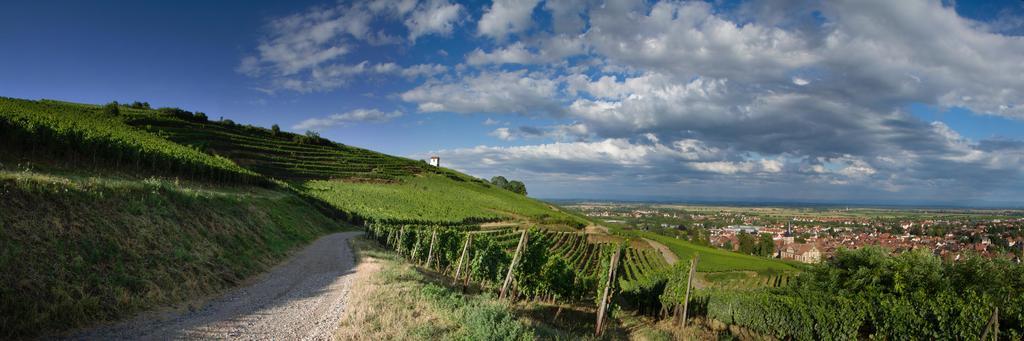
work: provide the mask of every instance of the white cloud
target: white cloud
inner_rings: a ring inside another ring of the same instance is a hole
[[[376,0],[367,2],[344,3],[331,7],[314,7],[304,12],[272,20],[268,25],[266,36],[260,42],[253,53],[242,58],[235,71],[250,77],[263,79],[270,83],[271,90],[284,89],[303,92],[332,90],[348,83],[349,79],[344,77],[362,73],[363,65],[346,63],[342,59],[362,44],[377,45],[399,43],[399,39],[381,29],[376,29],[374,24],[383,20],[399,20],[407,27],[409,40],[414,41],[420,37],[431,34],[445,36],[450,35],[464,10],[461,5],[451,3],[446,0],[426,0],[421,3],[414,0]],[[447,71],[445,66],[421,64],[404,71],[403,75],[408,78],[427,77]],[[391,67],[397,70],[398,66],[392,63],[377,63],[374,68]],[[393,73],[388,70],[376,69],[371,71],[380,74]]]
[[[550,11],[553,23],[553,28],[556,33],[576,34],[581,32],[585,26],[585,22],[581,15],[585,8],[585,0],[559,0],[555,1],[545,1],[544,9]]]
[[[560,84],[556,81],[522,71],[514,72],[482,72],[478,75],[464,78],[454,83],[428,82],[402,94],[401,99],[408,102],[418,103],[418,107],[421,112],[432,112],[447,111],[459,113],[515,113],[527,115],[538,113],[556,113],[561,111],[561,105],[555,98]]]
[[[407,78],[431,77],[449,72],[446,66],[438,64],[417,64],[403,69],[398,73]]]
[[[707,172],[725,174],[748,173],[755,171],[755,163],[749,162],[735,162],[718,161],[714,162],[696,162],[688,164],[690,167],[697,170]]]
[[[496,129],[488,134],[499,139],[507,141],[515,140],[515,136],[512,133],[509,128],[503,127]]]
[[[499,40],[503,40],[510,34],[524,31],[529,28],[532,22],[532,12],[540,0],[495,0],[478,22],[478,34],[492,37]]]
[[[361,76],[401,76],[408,79],[427,78],[448,72],[447,67],[437,64],[418,64],[407,67],[403,67],[393,63],[387,63],[373,64],[368,61],[363,61],[352,65],[339,63],[312,69],[309,73],[308,77],[302,78],[287,77],[276,80],[278,87],[300,92],[307,92],[331,90],[345,85]]]
[[[491,52],[485,52],[478,48],[467,55],[466,62],[471,65],[494,64],[531,64],[537,62],[540,58],[527,50],[522,42],[517,42],[513,44],[496,50]]]
[[[712,178],[800,185],[843,185],[846,190],[942,191],[981,192],[1024,177],[1024,143],[1011,139],[968,139],[946,124],[927,122],[907,112],[907,106],[924,104],[938,110],[961,107],[980,113],[1024,120],[1024,64],[1024,38],[999,33],[1005,23],[981,23],[959,16],[953,7],[926,0],[797,1],[740,3],[738,7],[715,7],[717,2],[547,0],[541,10],[552,19],[534,22],[532,15],[539,1],[499,1],[483,7],[483,15],[474,26],[458,18],[480,10],[444,1],[379,0],[306,13],[280,20],[252,54],[242,58],[237,71],[253,77],[268,78],[271,90],[327,91],[357,80],[399,76],[416,83],[400,89],[397,97],[425,113],[440,112],[525,115],[540,122],[522,126],[500,125],[489,134],[499,139],[540,143],[515,149],[460,150],[461,155],[477,155],[482,166],[547,174],[571,174],[577,171],[594,178],[632,177],[694,183]],[[390,33],[376,28],[382,19],[408,26],[411,45],[422,35],[463,36],[461,28],[488,39],[446,57],[430,54],[418,60],[399,54],[395,62],[347,60],[362,53],[364,45],[390,42]],[[601,155],[601,160],[569,157],[562,152]],[[408,58],[420,63],[436,59],[452,63],[408,65]],[[594,168],[597,164],[617,165],[608,174]],[[619,156],[616,150],[642,154],[632,158]]]
[[[390,121],[404,115],[399,111],[385,112],[375,109],[357,109],[345,113],[335,114],[321,118],[313,118],[307,119],[293,126],[293,130],[319,130],[350,123],[365,122],[378,123]]]
[[[486,52],[479,48],[466,55],[466,63],[470,65],[505,64],[541,64],[559,61],[567,57],[582,53],[584,49],[582,38],[559,35],[540,39],[538,48],[533,51],[521,41]]]
[[[420,5],[414,13],[405,20],[405,24],[409,31],[409,40],[414,41],[419,37],[429,34],[437,34],[445,36],[450,35],[463,10],[461,4],[453,4],[445,0],[430,0]]]

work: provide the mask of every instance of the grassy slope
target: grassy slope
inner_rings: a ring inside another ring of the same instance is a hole
[[[700,253],[700,259],[698,265],[698,270],[704,272],[732,271],[736,270],[765,271],[793,271],[797,269],[783,262],[764,258],[741,254],[720,249],[696,245],[685,241],[645,231],[635,231],[645,237],[666,245],[681,259],[691,259],[695,253]]]
[[[218,292],[262,271],[283,258],[294,248],[341,227],[290,192],[255,189],[238,189],[223,191],[198,190],[165,181],[116,181],[95,179],[72,179],[24,173],[0,173],[0,290],[0,338],[80,327],[99,321],[116,319],[156,305],[176,303]]]
[[[678,256],[680,261],[688,261],[696,253],[700,253],[700,259],[698,265],[698,272],[747,271],[753,271],[769,274],[782,271],[796,271],[800,270],[788,263],[783,261],[747,255],[716,248],[697,245],[684,240],[674,238],[649,231],[628,229],[618,224],[605,224],[613,234],[636,238],[647,238],[666,245],[674,254]]]
[[[323,234],[343,228],[315,202],[288,188],[272,185],[253,171],[240,167],[228,158],[214,156],[127,124],[132,115],[127,108],[119,115],[111,115],[98,106],[52,101],[34,101],[0,98],[0,199],[0,338],[66,330],[128,315],[158,305],[176,303],[214,293],[258,273],[282,259],[290,251]],[[46,174],[11,171],[26,168],[44,170]],[[182,185],[169,177],[200,180]]]
[[[548,204],[482,183],[471,181],[456,181],[439,175],[430,174],[403,178],[401,182],[392,184],[358,183],[339,181],[310,181],[305,184],[306,191],[342,209],[354,212],[362,216],[383,220],[457,223],[475,220],[479,221],[502,220],[513,218],[526,219],[536,223],[551,225],[561,224],[582,227],[585,221],[564,213],[552,210]]]

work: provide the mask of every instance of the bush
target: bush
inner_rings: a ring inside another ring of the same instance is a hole
[[[112,101],[104,106],[103,108],[103,112],[108,115],[116,115],[120,114],[119,107],[119,105],[117,101]]]
[[[330,140],[320,137],[319,133],[312,131],[306,131],[305,135],[293,135],[293,142],[301,144],[329,146],[334,144]]]
[[[706,300],[706,316],[723,322],[747,327],[759,333],[779,338],[791,338],[800,340],[873,338],[888,339],[974,339],[980,336],[995,308],[999,308],[1001,334],[1018,340],[1024,331],[1024,296],[1020,291],[1024,284],[1024,268],[1001,259],[986,259],[976,255],[955,263],[945,263],[929,253],[913,251],[890,257],[882,248],[869,247],[853,251],[841,250],[827,263],[816,266],[799,276],[791,287],[750,291],[703,291],[697,301]]]
[[[194,117],[192,113],[179,108],[173,107],[164,107],[156,110],[161,114],[168,116],[174,117],[185,120],[190,120]]]
[[[205,113],[201,112],[196,112],[194,116],[194,120],[197,122],[203,123],[208,122],[208,117]]]

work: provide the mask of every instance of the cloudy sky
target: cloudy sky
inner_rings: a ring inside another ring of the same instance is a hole
[[[303,0],[281,3],[233,0],[215,2],[62,1],[16,1],[0,13],[0,96],[95,102],[145,100],[159,106],[177,106],[264,127],[276,123],[295,132],[314,130],[336,141],[418,159],[439,154],[443,164],[482,178],[500,174],[526,181],[533,197],[552,198],[837,202],[899,204],[1024,205],[1024,2],[1015,0],[942,2],[921,0],[755,1],[510,1],[388,0],[341,2]]]

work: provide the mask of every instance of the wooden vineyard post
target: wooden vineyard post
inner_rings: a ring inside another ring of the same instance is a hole
[[[471,242],[473,234],[467,232],[466,239],[462,252],[459,259],[458,264],[454,278],[455,278],[456,282],[460,279],[461,272],[463,267],[463,264],[468,252],[468,248]],[[468,277],[468,272],[467,275]]]
[[[402,253],[402,243],[403,245],[405,227],[403,226],[400,230],[397,240],[397,245],[396,249],[399,255],[403,254]]]
[[[602,325],[604,321],[605,312],[610,299],[611,287],[618,263],[620,254],[620,250],[617,249],[615,253],[611,257],[608,277],[599,306],[596,324],[595,336],[600,336],[602,331]]]
[[[426,262],[426,266],[429,268],[431,267],[431,263],[433,259],[434,246],[436,241],[437,233],[435,229],[432,233],[431,241],[428,253],[428,257]]]
[[[521,237],[514,256],[509,268],[501,290],[499,295],[499,299],[504,299],[506,295],[508,289],[512,281],[513,277],[513,271],[519,260],[521,256],[521,253],[527,242],[528,236],[527,230],[523,230]]]
[[[981,340],[986,340],[990,331],[994,331],[993,338],[992,336],[991,340],[998,340],[999,327],[998,324],[998,314],[999,312],[998,307],[996,307],[980,339]]]
[[[687,287],[684,302],[682,317],[682,326],[685,327],[686,326],[686,322],[688,310],[688,304],[690,296],[690,292],[692,287],[693,278],[695,275],[695,271],[698,262],[699,254],[695,254],[695,255],[691,262],[690,272],[689,273]]]

